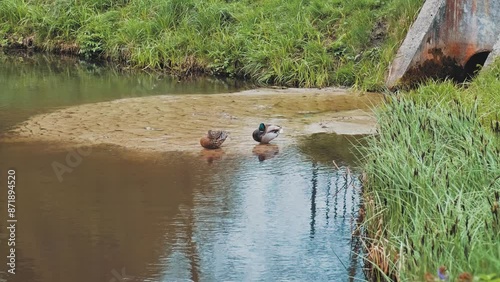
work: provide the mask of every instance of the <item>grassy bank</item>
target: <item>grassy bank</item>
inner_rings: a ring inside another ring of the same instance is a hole
[[[365,161],[366,181],[366,219],[365,226],[368,232],[368,259],[393,280],[412,281],[433,281],[439,267],[445,266],[452,281],[473,281],[458,278],[466,278],[468,274],[474,275],[494,273],[500,276],[500,134],[499,130],[500,108],[500,60],[491,69],[481,74],[467,87],[446,83],[429,83],[412,92],[398,95],[389,99],[377,112],[380,135],[369,138]]]
[[[197,0],[92,0],[88,1],[56,0],[33,1],[29,0],[2,0],[0,4],[0,46],[34,46],[38,49],[57,52],[76,53],[84,57],[116,60],[133,67],[161,70],[181,75],[203,72],[216,75],[225,75],[249,78],[259,82],[303,87],[333,85],[356,86],[371,90],[382,90],[384,74],[400,43],[422,4],[424,0],[360,0],[354,1],[334,0],[330,1],[316,0],[207,1]]]

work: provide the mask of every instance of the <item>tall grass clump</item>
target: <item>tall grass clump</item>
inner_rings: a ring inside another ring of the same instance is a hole
[[[439,269],[446,270],[453,282],[461,275],[500,274],[500,147],[500,133],[492,126],[498,119],[500,108],[498,81],[500,61],[489,70],[482,74],[467,87],[456,86],[451,83],[429,83],[412,92],[390,97],[376,112],[379,125],[378,135],[369,138],[365,153],[365,199],[368,260],[373,267],[373,276],[381,279],[401,281],[432,281]]]
[[[180,75],[186,75],[201,72],[210,74],[248,78],[261,83],[304,87],[336,85],[352,86],[372,90],[383,90],[385,72],[408,28],[416,16],[424,0],[356,0],[352,1],[294,0],[283,1],[267,0],[258,1],[194,0],[102,0],[80,1],[58,0],[49,1],[3,0],[0,4],[0,45],[15,47],[33,47],[47,51],[73,53],[89,59],[104,59],[118,61],[130,67],[160,70]]]

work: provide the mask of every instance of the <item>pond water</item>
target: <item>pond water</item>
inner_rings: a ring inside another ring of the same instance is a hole
[[[236,80],[208,78],[198,78],[180,81],[172,77],[141,72],[124,72],[112,66],[98,66],[81,61],[73,57],[64,57],[38,54],[30,56],[22,53],[17,56],[0,54],[0,131],[17,123],[35,114],[51,111],[58,108],[85,103],[99,102],[131,97],[140,97],[164,94],[175,95],[197,93],[211,94],[232,92],[250,88],[251,84]]]
[[[106,145],[90,147],[75,157],[75,150],[54,150],[54,145],[38,142],[0,143],[0,178],[6,180],[8,168],[16,169],[16,275],[7,273],[7,210],[0,211],[0,263],[0,278],[10,281],[117,281],[335,281],[364,280],[360,261],[353,251],[357,248],[351,238],[358,211],[360,186],[355,168],[356,164],[351,144],[360,141],[360,137],[348,137],[331,134],[313,134],[287,146],[276,145],[264,154],[232,154],[208,158],[189,152],[168,152],[144,155]],[[144,74],[124,74],[107,67],[98,67],[73,60],[62,61],[59,57],[36,56],[28,58],[4,57],[0,69],[0,130],[10,128],[34,114],[81,103],[97,102],[126,97],[167,94],[232,92],[248,85],[218,80],[199,80],[188,83]],[[74,162],[70,170],[58,176],[54,166]],[[7,207],[6,189],[1,189],[0,205]]]

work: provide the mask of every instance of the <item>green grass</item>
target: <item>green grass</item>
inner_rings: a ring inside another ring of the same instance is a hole
[[[365,182],[366,210],[369,258],[373,263],[377,263],[386,276],[404,281],[423,281],[425,273],[435,274],[439,266],[446,266],[453,281],[460,274],[464,272],[475,274],[500,274],[500,210],[498,206],[500,194],[500,134],[494,127],[500,116],[500,60],[492,68],[479,75],[469,86],[457,86],[449,82],[441,83],[430,82],[411,92],[388,98],[385,104],[376,111],[379,124],[379,135],[369,138],[364,161],[367,178]]]
[[[353,86],[371,90],[383,90],[385,72],[408,28],[416,16],[424,0],[359,0],[355,1],[291,0],[232,1],[228,0],[122,0],[106,1],[102,0],[82,1],[60,0],[46,1],[18,0],[2,0],[0,7],[0,45],[17,46],[30,39],[37,48],[47,51],[77,53],[86,58],[108,59],[121,62],[132,67],[159,70],[181,75],[203,72],[209,74],[242,77],[265,83],[304,87],[336,85]]]

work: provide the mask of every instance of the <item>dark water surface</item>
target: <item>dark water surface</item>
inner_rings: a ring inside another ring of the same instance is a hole
[[[86,149],[80,158],[75,156],[76,151],[50,150],[47,144],[0,144],[0,182],[2,186],[0,198],[0,278],[10,281],[74,282],[102,281],[347,281],[353,276],[355,280],[364,280],[359,261],[355,259],[351,237],[359,203],[359,181],[349,168],[355,166],[350,148],[357,139],[333,135],[319,134],[299,140],[296,145],[281,147],[276,155],[260,156],[250,154],[230,155],[208,161],[198,153],[165,153],[147,157],[104,146]],[[144,75],[120,75],[108,69],[99,69],[99,76],[83,70],[80,64],[62,67],[63,71],[48,71],[43,60],[31,68],[23,63],[0,67],[0,81],[8,85],[0,90],[1,121],[10,127],[32,113],[79,103],[107,100],[123,97],[176,92],[164,79],[159,82]],[[8,274],[6,260],[8,253],[7,238],[7,171],[10,167],[16,170],[16,275]],[[209,93],[235,90],[218,82],[197,82],[191,88]],[[58,164],[71,166],[71,170],[58,177],[54,169]],[[28,88],[27,79],[34,84]],[[23,114],[15,114],[21,108]]]

